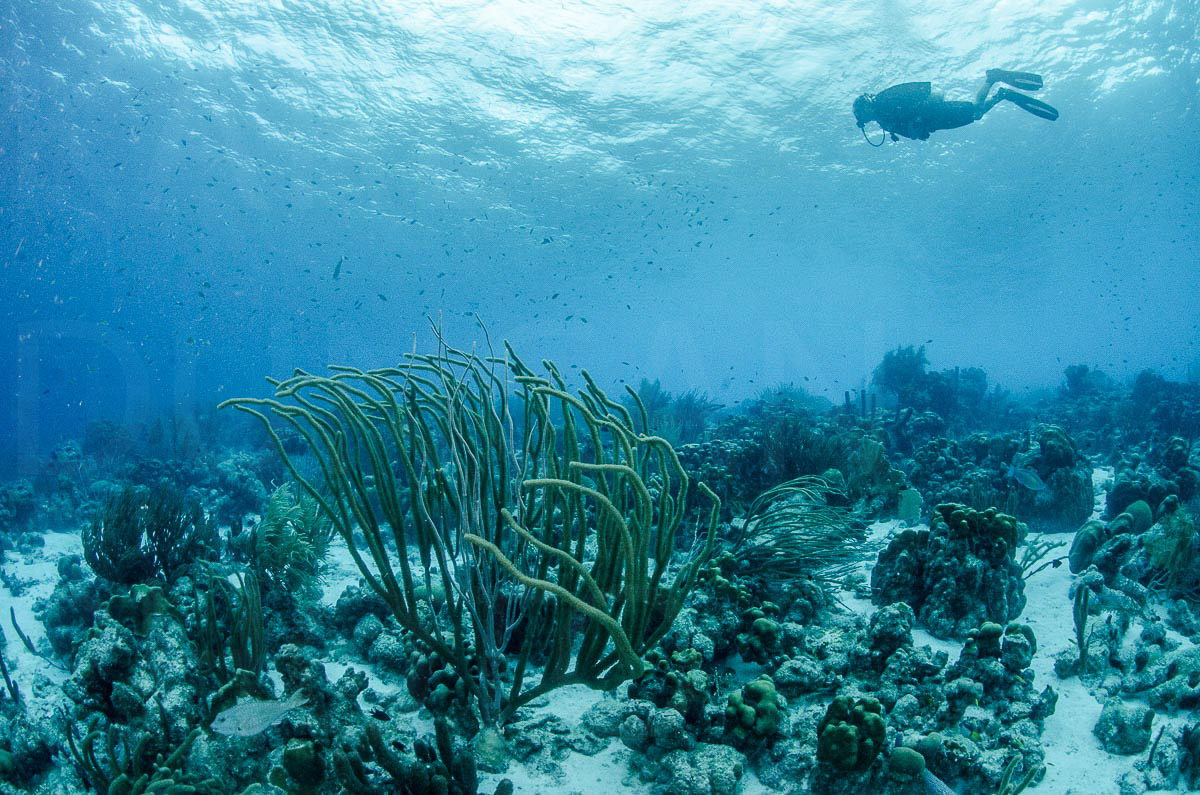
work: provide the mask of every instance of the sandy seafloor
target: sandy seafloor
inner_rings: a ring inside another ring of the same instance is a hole
[[[1053,673],[1053,659],[1062,650],[1075,648],[1070,593],[1071,576],[1065,563],[1057,568],[1046,568],[1026,581],[1027,606],[1018,620],[1033,627],[1039,646],[1032,664],[1039,689],[1049,682],[1059,695],[1055,713],[1046,722],[1042,740],[1046,756],[1046,777],[1033,791],[1068,795],[1117,795],[1120,778],[1146,755],[1118,756],[1105,752],[1092,732],[1103,705],[1076,677],[1060,681]],[[50,596],[58,577],[55,563],[61,555],[81,553],[79,535],[52,532],[45,535],[45,549],[30,555],[9,554],[4,564],[5,579],[24,583],[19,596],[0,583],[0,600],[5,628],[5,660],[26,701],[26,708],[39,715],[51,715],[64,700],[60,687],[68,674],[29,652],[9,626],[7,607],[11,606],[19,624],[38,647],[46,646],[42,629],[32,611],[35,600]],[[647,790],[650,786],[640,784],[629,766],[630,751],[615,737],[606,748],[591,756],[575,752],[557,762],[557,772],[514,763],[504,774],[481,774],[480,791],[491,791],[501,778],[511,778],[518,793],[568,795]],[[578,726],[583,712],[605,696],[581,685],[559,689],[532,707]],[[346,586],[358,582],[359,575],[344,545],[334,544],[321,602],[332,606]],[[383,676],[361,662],[326,659],[326,672],[333,682],[349,667],[367,671],[371,688],[381,694],[397,693],[405,687],[395,676]],[[946,650],[954,661],[961,649],[961,643],[936,639],[922,629],[913,629],[914,643]],[[871,525],[871,543],[881,545],[902,526],[895,520]],[[1093,477],[1097,495],[1094,516],[1099,517],[1111,469],[1097,468]],[[748,768],[738,791],[744,795],[771,793]],[[868,601],[844,592],[838,596],[849,608],[868,616],[875,608]],[[418,714],[410,713],[399,718],[412,721],[424,733],[432,733],[432,722]],[[1156,715],[1152,737],[1164,723],[1183,724],[1187,717]],[[1072,534],[1059,534],[1048,537],[1068,544],[1050,555],[1064,555]],[[1131,643],[1141,631],[1135,619],[1127,635]],[[1167,635],[1187,647],[1191,642],[1169,629]]]

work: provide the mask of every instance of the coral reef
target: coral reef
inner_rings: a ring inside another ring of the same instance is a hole
[[[1194,634],[1190,606],[1200,602],[1200,577],[1195,566],[1200,557],[1200,537],[1197,533],[1192,509],[1169,503],[1155,522],[1153,513],[1145,502],[1139,501],[1127,506],[1127,510],[1107,522],[1095,519],[1086,523],[1075,533],[1069,556],[1070,568],[1096,592],[1097,604],[1131,613],[1147,604],[1150,594],[1157,593],[1172,601],[1168,616],[1172,624],[1185,634]]]
[[[1024,585],[1021,569],[1014,557],[1017,546],[1025,536],[1025,527],[1014,519],[993,509],[980,512],[955,504],[942,504],[936,508],[928,530],[905,529],[880,553],[871,577],[872,600],[879,606],[902,601],[910,605],[921,624],[938,638],[960,638],[984,621],[1008,622],[1019,616],[1025,604]]]
[[[1140,754],[1146,750],[1150,742],[1154,712],[1144,705],[1126,704],[1118,700],[1111,700],[1106,703],[1094,728],[1094,733],[1108,753],[1124,755]]]
[[[295,496],[292,484],[283,484],[275,490],[268,501],[262,519],[252,532],[252,556],[255,569],[268,589],[296,595],[311,595],[316,591],[322,572],[322,566],[334,533],[332,521],[322,513],[318,502],[309,495]]]
[[[720,502],[702,483],[697,487],[713,504],[704,545],[671,580],[664,577],[688,501],[689,479],[669,442],[636,433],[631,413],[587,379],[587,388],[575,395],[563,389],[561,374],[548,363],[549,376],[536,376],[509,348],[507,370],[520,390],[513,396],[483,358],[444,346],[436,355],[410,355],[413,371],[340,369],[330,378],[300,375],[277,385],[275,399],[241,399],[227,403],[261,419],[286,465],[352,548],[362,576],[388,604],[395,621],[451,667],[489,726],[510,721],[520,707],[559,686],[578,683],[609,689],[643,672],[642,656],[667,632],[712,550]],[[325,480],[322,489],[301,476],[265,411],[299,431],[311,445]],[[499,594],[516,588],[520,612],[507,627],[497,620]],[[436,580],[445,600],[431,622],[422,612],[418,583],[431,593]],[[537,685],[523,683],[531,653],[549,647],[550,655]],[[519,648],[511,655],[513,685],[502,680],[511,659],[505,652],[518,624],[526,623]],[[596,440],[612,434],[612,450],[584,453],[583,437]],[[510,398],[526,406],[522,425],[505,424]],[[507,475],[513,449],[525,451],[521,481]],[[411,532],[422,571],[414,572],[406,534]],[[390,527],[397,547],[394,555],[385,548],[382,527]],[[337,410],[311,410],[312,400],[332,399]],[[564,517],[561,535],[549,523],[558,512]],[[566,416],[561,432],[551,432],[555,416]],[[368,478],[377,485],[373,497],[360,484]],[[599,544],[593,556],[584,555],[590,538]],[[355,542],[355,526],[363,532],[365,551]],[[542,605],[551,598],[558,609],[542,613]],[[649,424],[644,406],[638,405],[643,429]],[[475,565],[476,555],[489,557],[492,565]],[[443,474],[430,480],[418,474],[430,470]],[[656,507],[648,483],[662,496]],[[493,495],[481,503],[480,489]]]
[[[817,758],[819,762],[841,771],[864,771],[870,768],[883,747],[886,731],[880,703],[875,699],[853,699],[847,696],[839,696],[830,705],[817,727]]]
[[[197,502],[188,500],[172,488],[161,485],[148,491],[137,487],[128,487],[111,499],[90,525],[85,525],[82,535],[84,558],[96,575],[116,584],[131,585],[159,577],[170,583],[188,566],[206,555],[216,554],[218,543],[217,534]]]
[[[1064,388],[1032,410],[989,388],[982,370],[929,371],[922,349],[896,348],[878,369],[875,391],[859,390],[836,407],[783,387],[721,414],[699,392],[670,396],[653,380],[615,401],[588,378],[573,392],[553,364],[536,374],[510,352],[486,358],[445,346],[393,368],[279,380],[273,399],[236,401],[269,425],[179,420],[141,432],[110,423],[90,426],[82,443],[65,441],[27,478],[0,487],[0,546],[13,642],[0,641],[0,793],[240,793],[244,795],[511,792],[519,774],[569,782],[582,755],[609,766],[609,787],[659,794],[735,793],[749,770],[771,791],[903,795],[937,787],[1013,794],[1040,781],[1048,762],[1044,725],[1064,698],[1096,698],[1095,741],[1123,766],[1121,791],[1180,790],[1200,783],[1200,729],[1186,719],[1200,704],[1200,539],[1195,526],[1200,472],[1191,440],[1200,392],[1145,374],[1128,390],[1084,366],[1068,368]],[[1027,537],[1027,529],[1077,529],[1062,569],[1047,537]],[[1092,490],[1113,466],[1103,519]],[[249,726],[229,713],[273,715]],[[1029,594],[1039,594],[1038,610],[1022,612]]]
[[[1091,516],[1094,500],[1091,462],[1081,453],[1073,440],[1060,426],[1049,424],[1042,424],[1035,427],[1030,435],[1030,447],[1014,456],[1012,466],[1035,472],[1046,486],[1042,489],[1016,488],[1012,513],[1035,529],[1046,532],[1071,532]]]
[[[56,564],[59,579],[49,597],[36,603],[35,613],[42,623],[53,651],[61,657],[69,657],[92,623],[94,613],[111,595],[110,588],[103,579],[88,576],[83,567],[81,555],[67,555],[59,558]]]

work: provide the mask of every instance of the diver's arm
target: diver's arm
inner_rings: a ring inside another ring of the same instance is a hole
[[[927,140],[930,136],[923,119],[920,115],[907,115],[894,121],[892,127],[884,127],[892,134],[897,134],[910,139],[921,140]]]

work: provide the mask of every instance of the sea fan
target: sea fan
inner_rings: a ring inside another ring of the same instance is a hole
[[[754,501],[741,519],[734,522],[729,547],[747,570],[782,579],[811,577],[821,581],[837,581],[851,570],[857,561],[857,553],[865,534],[853,525],[846,510],[829,506],[828,498],[836,492],[821,478],[803,477],[782,484],[765,492]]]
[[[276,489],[269,500],[264,517],[256,529],[254,549],[256,567],[269,588],[309,595],[319,586],[324,562],[333,533],[332,522],[321,510],[316,500],[304,494],[298,500],[290,483]]]

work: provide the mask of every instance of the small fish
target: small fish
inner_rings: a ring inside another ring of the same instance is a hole
[[[333,280],[337,280],[339,279],[345,257],[343,257],[338,260],[333,273]]]
[[[955,795],[955,792],[939,778],[927,769],[922,770],[922,777],[927,795]]]
[[[236,705],[225,710],[218,714],[211,724],[211,729],[218,734],[245,737],[257,735],[278,722],[291,710],[308,704],[308,700],[301,691],[297,691],[285,700],[252,701]]]
[[[390,721],[390,714],[380,709],[376,708],[371,710],[370,714],[374,719],[382,721]]]
[[[1026,488],[1036,492],[1045,489],[1046,485],[1041,479],[1036,472],[1031,469],[1020,467],[1010,464],[1008,477],[1013,479]]]

